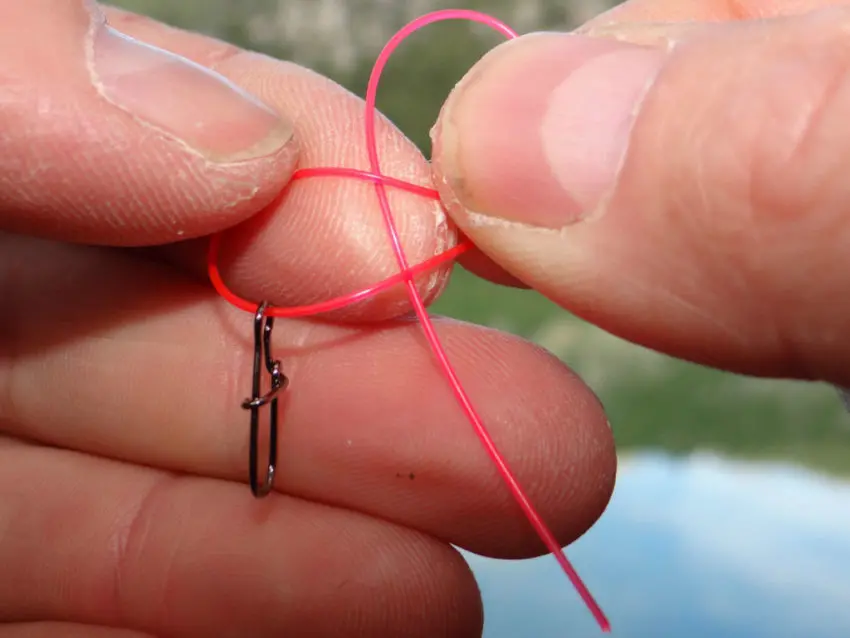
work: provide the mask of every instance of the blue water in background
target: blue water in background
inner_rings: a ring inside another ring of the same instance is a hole
[[[621,459],[616,490],[608,510],[596,526],[568,549],[567,554],[609,616],[615,638],[850,638],[850,483],[797,467],[728,460],[709,455],[674,458],[645,454]],[[586,638],[603,636],[551,555],[527,561],[498,561],[465,554],[480,584],[485,607],[485,638]]]

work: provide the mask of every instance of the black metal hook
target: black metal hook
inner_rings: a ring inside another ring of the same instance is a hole
[[[288,380],[281,370],[281,362],[271,357],[271,336],[275,318],[266,315],[269,306],[268,302],[262,302],[258,307],[254,319],[254,355],[252,389],[252,397],[242,402],[242,407],[250,411],[249,479],[252,493],[258,498],[264,497],[271,492],[275,475],[277,460],[278,417],[278,401],[277,394],[288,386]],[[265,480],[261,484],[258,479],[259,417],[259,409],[267,405],[270,407],[269,420],[270,435],[269,440],[269,454]],[[265,395],[261,395],[261,382],[263,366],[270,376],[271,388]]]

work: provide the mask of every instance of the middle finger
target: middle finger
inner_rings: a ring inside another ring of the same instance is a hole
[[[252,315],[234,310],[197,283],[177,279],[172,270],[110,251],[95,251],[17,238],[2,245],[8,272],[17,273],[2,284],[9,349],[0,371],[0,412],[6,432],[46,443],[184,472],[245,481],[247,460],[247,414],[239,405],[250,391]],[[375,328],[358,328],[299,321],[277,322],[275,352],[291,381],[282,409],[278,487],[290,494],[365,512],[411,526],[481,553],[518,557],[542,550],[489,461],[432,360],[415,323],[400,322]],[[462,380],[516,473],[564,544],[582,534],[602,513],[613,488],[615,461],[613,439],[600,405],[584,384],[555,358],[525,341],[476,326],[440,321],[438,329]]]

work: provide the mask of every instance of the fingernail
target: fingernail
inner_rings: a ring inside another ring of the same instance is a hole
[[[665,49],[638,46],[609,39],[548,33],[525,36],[495,49],[474,68],[452,93],[434,130],[435,165],[443,177],[443,187],[451,201],[469,211],[483,215],[545,228],[557,228],[574,223],[597,210],[614,188],[641,105],[665,59]]]
[[[139,120],[177,139],[212,162],[225,163],[239,162],[270,155],[287,144],[293,137],[293,126],[267,106],[223,77],[190,61],[132,38],[104,25],[93,36],[92,70],[96,86],[107,99]]]

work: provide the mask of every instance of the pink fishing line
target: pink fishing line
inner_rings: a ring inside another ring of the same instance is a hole
[[[375,130],[377,88],[381,75],[391,55],[403,40],[420,29],[436,22],[451,20],[465,20],[487,25],[512,40],[518,34],[498,19],[476,11],[456,9],[437,11],[423,16],[411,22],[391,38],[379,55],[370,77],[367,88],[365,129],[370,171],[355,169],[323,167],[299,169],[292,180],[323,176],[351,177],[370,181],[374,183],[384,222],[401,273],[361,291],[325,302],[292,308],[271,308],[267,314],[279,317],[301,317],[335,310],[372,296],[398,283],[405,282],[410,299],[430,347],[459,404],[505,483],[547,549],[552,553],[603,631],[610,632],[610,622],[566,556],[561,546],[533,505],[498,449],[463,386],[442,345],[414,281],[414,276],[454,259],[471,246],[467,241],[427,261],[411,267],[402,248],[400,236],[392,216],[385,186],[392,186],[438,200],[435,190],[403,182],[381,174]],[[243,310],[255,312],[259,305],[238,297],[224,284],[217,266],[221,237],[216,234],[211,240],[208,255],[209,276],[216,290],[227,300]]]

